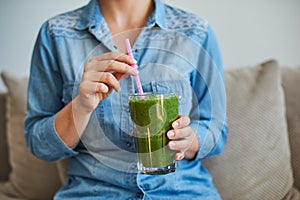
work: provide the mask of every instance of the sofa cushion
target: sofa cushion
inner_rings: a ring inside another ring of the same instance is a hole
[[[12,197],[4,193],[2,193],[1,189],[0,191],[0,199],[3,200],[24,200],[24,198],[18,197]],[[0,183],[1,185],[1,181]]]
[[[28,78],[24,77],[15,77],[6,73],[2,73],[2,78],[6,85],[8,90],[7,113],[7,137],[9,153],[9,159],[12,169],[11,173],[9,175],[9,180],[5,184],[1,184],[0,190],[7,195],[25,199],[52,199],[53,195],[61,185],[55,163],[47,163],[38,159],[32,155],[26,146],[23,129],[24,118],[26,113],[26,95]]]
[[[296,68],[286,68],[282,68],[283,85],[286,96],[286,101],[287,117],[289,136],[291,150],[292,162],[293,171],[295,183],[295,185],[300,191],[300,91],[299,87],[300,83],[300,67]]]
[[[69,167],[69,158],[65,158],[67,159],[64,159],[57,161],[57,167],[60,180],[62,185],[65,185],[67,182],[67,174]]]
[[[204,164],[211,173],[214,179],[215,184],[221,195],[223,200],[230,199],[283,199],[291,189],[293,185],[293,177],[291,168],[290,151],[288,140],[287,127],[285,117],[285,111],[284,94],[281,85],[280,71],[275,60],[255,66],[225,71],[227,102],[228,128],[229,130],[228,141],[222,154],[218,156],[204,160]]]

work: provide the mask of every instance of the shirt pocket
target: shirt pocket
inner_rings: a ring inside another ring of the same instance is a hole
[[[179,99],[179,114],[181,114],[188,115],[192,107],[193,95],[193,90],[191,86],[189,81],[185,80],[161,80],[159,81],[151,81],[150,83],[143,85],[143,88],[144,92],[159,93],[175,93],[178,95]]]

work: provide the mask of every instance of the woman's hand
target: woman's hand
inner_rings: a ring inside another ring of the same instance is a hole
[[[111,93],[113,89],[118,92],[121,90],[120,86],[119,81],[127,75],[137,75],[137,70],[129,66],[136,63],[136,61],[128,56],[128,55],[116,52],[109,52],[93,58],[85,65],[81,83],[80,88],[79,95],[77,96],[77,100],[76,105],[79,106],[88,113],[92,111],[96,108],[100,101],[104,99]]]
[[[180,115],[178,119],[172,123],[173,130],[168,131],[167,135],[170,140],[171,140],[168,144],[170,150],[178,151],[175,155],[175,160],[181,160],[185,158],[189,160],[194,159],[199,149],[199,141],[197,136],[193,129],[189,126],[190,122],[190,121],[189,117]]]
[[[137,75],[137,70],[132,68],[130,65],[137,63],[127,55],[115,52],[109,52],[111,53],[106,53],[91,59],[85,66],[79,90],[78,96],[72,101],[59,111],[55,119],[55,128],[59,136],[65,144],[71,147],[77,144],[88,123],[92,112],[102,100],[108,96],[113,90],[120,91],[120,86],[119,81],[127,75]]]

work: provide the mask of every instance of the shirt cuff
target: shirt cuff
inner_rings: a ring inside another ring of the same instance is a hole
[[[198,137],[199,143],[199,149],[195,158],[196,159],[202,159],[206,157],[210,152],[212,148],[212,146],[214,146],[213,142],[209,139],[208,134],[209,128],[200,125],[199,122],[193,121],[195,122],[191,122],[190,126],[195,132]]]
[[[55,121],[56,115],[46,119],[45,121],[41,127],[41,133],[45,133],[46,134],[41,134],[40,139],[41,143],[47,148],[49,155],[50,156],[46,159],[50,161],[51,161],[62,159],[68,157],[70,157],[78,154],[78,152],[74,151],[74,147],[72,148],[68,147],[62,140],[59,136],[55,128],[54,119]]]
[[[199,141],[199,149],[196,156],[196,159],[202,159],[206,157],[213,156],[218,154],[221,153],[225,145],[227,138],[227,132],[228,132],[226,124],[223,124],[223,127],[217,128],[218,127],[213,128],[209,127],[212,126],[211,122],[203,123],[202,125],[199,121],[195,121],[190,124],[190,127],[194,130],[198,137]]]

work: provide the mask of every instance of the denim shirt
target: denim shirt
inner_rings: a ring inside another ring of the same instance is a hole
[[[159,0],[155,0],[155,10],[149,18],[133,46],[133,53],[139,67],[139,75],[145,92],[176,92],[180,95],[179,110],[180,114],[189,116],[191,120],[190,126],[195,130],[199,140],[199,150],[195,159],[178,161],[176,172],[164,175],[146,175],[137,173],[137,164],[136,151],[133,139],[130,135],[133,129],[133,124],[130,118],[128,100],[128,94],[137,92],[134,78],[130,76],[120,80],[121,92],[112,92],[109,97],[100,102],[93,112],[79,143],[75,146],[70,148],[59,138],[54,126],[55,115],[78,94],[79,86],[83,72],[84,65],[93,57],[107,52],[118,51],[108,27],[102,15],[97,0],[91,0],[87,6],[57,16],[44,23],[39,33],[33,53],[28,91],[28,112],[25,122],[25,135],[27,144],[32,153],[39,158],[48,161],[55,161],[65,158],[70,158],[67,183],[55,194],[55,199],[220,199],[219,195],[212,182],[212,178],[202,165],[201,160],[206,157],[217,155],[222,151],[227,137],[225,91],[221,57],[214,33],[211,28],[205,20],[195,15],[164,4]]]

